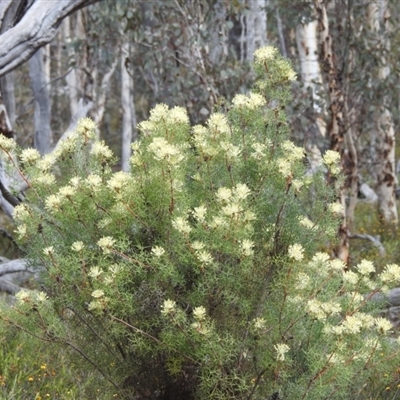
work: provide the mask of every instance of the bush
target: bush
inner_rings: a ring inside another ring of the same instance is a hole
[[[390,265],[375,284],[369,277],[375,272],[372,263],[363,260],[355,271],[347,271],[344,264],[318,251],[332,241],[337,229],[340,206],[336,203],[334,190],[325,184],[325,170],[338,175],[338,154],[327,151],[320,172],[306,174],[303,149],[287,140],[288,130],[284,109],[290,98],[290,82],[294,74],[289,64],[271,46],[257,51],[255,68],[259,78],[252,93],[235,97],[228,111],[217,110],[204,126],[191,127],[185,109],[158,105],[152,111],[149,120],[140,124],[142,140],[132,145],[131,171],[112,173],[114,155],[104,143],[96,140],[93,121],[83,119],[74,133],[52,154],[42,158],[32,149],[20,151],[23,177],[31,186],[27,203],[16,207],[14,214],[21,246],[25,248],[31,264],[42,271],[42,292],[18,292],[16,307],[5,311],[8,321],[45,340],[71,348],[85,360],[84,368],[98,370],[120,396],[130,399],[249,399],[282,398],[289,399],[356,398],[371,378],[378,379],[385,385],[384,373],[389,374],[398,357],[386,336],[392,327],[388,321],[372,314],[373,307],[363,294],[387,289],[387,282],[400,279],[400,266]],[[9,154],[12,146],[3,138],[0,145]]]

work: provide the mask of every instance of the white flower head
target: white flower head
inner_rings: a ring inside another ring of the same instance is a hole
[[[51,154],[46,154],[45,156],[38,160],[36,164],[37,168],[43,172],[48,172],[51,167],[53,166],[56,161],[56,159],[55,155],[50,153]]]
[[[36,162],[41,157],[39,152],[35,149],[31,148],[29,148],[22,151],[20,157],[21,161],[25,164],[32,164]]]
[[[390,282],[395,282],[400,280],[400,266],[396,264],[390,264],[385,267],[384,271],[380,274],[380,280],[385,283]]]
[[[14,220],[21,221],[23,221],[30,217],[30,210],[26,204],[21,203],[14,208],[13,212],[13,216]]]
[[[170,123],[174,123],[188,125],[189,123],[189,118],[186,109],[182,107],[176,106],[175,107],[168,111],[168,120]]]
[[[161,313],[166,316],[175,313],[176,309],[176,305],[175,301],[168,299],[166,300],[164,300],[164,302],[162,306]]]
[[[153,153],[156,160],[160,161],[164,160],[171,165],[176,165],[185,158],[181,153],[180,149],[178,147],[171,144],[165,139],[161,137],[155,137],[151,143],[148,146],[149,151]]]
[[[225,115],[221,113],[213,113],[209,118],[207,122],[207,125],[211,133],[214,134],[225,135],[230,136],[230,129],[228,121]]]
[[[49,196],[48,196],[45,201],[45,208],[51,212],[53,212],[60,209],[61,203],[62,205],[62,199],[59,195],[53,194]]]
[[[94,312],[103,310],[104,306],[103,302],[98,300],[94,300],[89,303],[88,308],[89,311],[94,311]]]
[[[31,294],[29,291],[25,290],[21,290],[15,294],[15,298],[17,299],[19,303],[29,302],[31,299]]]
[[[100,239],[97,243],[99,247],[103,250],[104,254],[108,254],[111,253],[111,250],[115,243],[115,239],[109,236],[108,236]]]
[[[71,246],[71,249],[76,252],[79,252],[83,250],[84,249],[84,245],[82,241],[78,241],[74,242]]]
[[[234,196],[237,200],[243,200],[247,198],[250,194],[251,192],[247,185],[239,183],[236,186],[232,191]]]
[[[98,290],[94,290],[91,294],[92,297],[97,299],[103,297],[104,295],[104,291],[100,289],[96,289]]]
[[[287,345],[283,343],[279,343],[279,344],[274,345],[274,349],[275,349],[277,354],[276,359],[279,361],[284,361],[285,359],[285,355],[290,349],[291,348]]]
[[[0,149],[2,149],[5,151],[10,152],[14,150],[16,146],[16,142],[12,139],[7,137],[0,133]]]
[[[49,256],[53,254],[54,253],[54,249],[53,246],[50,246],[43,249],[43,254],[47,256]]]
[[[237,158],[241,153],[241,149],[237,146],[233,145],[232,143],[226,142],[221,142],[220,147],[224,150],[227,157],[227,158],[232,160],[233,159]]]
[[[205,218],[207,210],[207,208],[203,205],[202,205],[198,207],[195,207],[192,213],[198,222],[203,223],[205,222]]]
[[[244,256],[251,256],[254,252],[253,248],[255,243],[248,239],[245,239],[241,241],[240,244],[241,251]]]
[[[329,211],[333,213],[333,214],[342,215],[344,214],[344,210],[342,204],[337,202],[333,203],[328,204],[328,207]]]
[[[102,179],[99,175],[95,174],[89,174],[85,180],[85,184],[94,192],[96,192],[101,188],[102,184]]]
[[[53,184],[56,180],[55,176],[52,174],[47,173],[43,173],[37,177],[33,179],[34,182],[40,184],[40,185],[49,186]]]
[[[120,172],[117,172],[111,177],[107,183],[107,186],[111,189],[117,192],[118,192],[124,187],[128,184],[131,179],[130,175],[123,171],[118,171]]]
[[[308,229],[312,229],[314,226],[314,224],[310,219],[305,216],[302,216],[298,218],[299,224],[307,228]]]
[[[42,303],[48,300],[48,298],[47,294],[42,291],[36,293],[35,299],[38,303]]]
[[[360,278],[358,274],[352,271],[347,271],[343,273],[342,278],[344,282],[352,286],[354,286],[358,284]]]
[[[90,135],[90,137],[94,137],[94,136],[96,129],[96,125],[93,120],[87,117],[86,117],[79,119],[78,124],[76,130],[78,133],[85,134],[86,136]]]
[[[368,275],[374,272],[375,272],[375,268],[372,262],[371,261],[363,260],[356,266],[356,267],[360,274],[363,275]]]
[[[217,199],[221,202],[228,202],[231,197],[232,197],[232,193],[231,189],[224,187],[220,187],[222,188],[219,188],[216,194]]]
[[[27,234],[27,225],[25,224],[21,224],[20,226],[19,224],[16,230],[17,235],[18,234],[19,239],[23,239]]]
[[[199,261],[203,264],[207,265],[212,263],[213,261],[213,259],[210,253],[206,251],[202,250],[199,251],[195,253]]]
[[[393,329],[393,325],[392,324],[388,319],[380,317],[376,317],[374,323],[377,330],[380,334],[385,334],[392,330]]]
[[[256,50],[254,54],[255,62],[255,63],[259,64],[263,64],[274,58],[278,55],[278,50],[273,46],[266,46]]]
[[[206,309],[202,306],[194,308],[193,313],[193,317],[198,321],[202,321],[205,319],[206,315]]]
[[[304,257],[304,251],[303,247],[299,244],[295,243],[297,244],[290,245],[288,251],[288,253],[289,257],[297,261],[299,261],[303,259]]]
[[[240,205],[236,203],[231,203],[222,208],[223,215],[224,214],[231,217],[236,215],[243,211]]]
[[[279,158],[277,161],[277,166],[280,173],[286,178],[291,176],[292,175],[291,168],[292,167],[290,162],[288,159],[284,158]]]
[[[92,266],[94,267],[91,267],[89,272],[88,275],[90,277],[93,279],[97,279],[103,272],[100,267],[96,266]]]
[[[347,316],[342,325],[345,332],[353,334],[356,334],[360,332],[363,326],[363,321],[357,313],[356,314]]]
[[[152,254],[156,257],[158,258],[165,254],[165,249],[163,247],[159,246],[154,246],[151,250]]]
[[[60,196],[60,198],[66,197],[67,198],[71,198],[76,192],[76,188],[72,186],[66,185],[68,186],[61,187],[58,192]]]
[[[347,268],[346,267],[345,263],[341,260],[337,259],[332,259],[334,260],[329,260],[328,264],[330,269],[336,271],[343,271]]]
[[[251,92],[248,96],[241,94],[236,95],[233,99],[232,102],[233,106],[239,108],[247,108],[251,110],[253,110],[263,106],[266,104],[264,97],[259,94]]]
[[[106,145],[104,141],[98,141],[100,142],[95,142],[92,146],[90,153],[96,157],[97,158],[107,161],[112,159],[113,155],[113,153],[111,149]]]
[[[327,150],[323,157],[323,159],[326,165],[328,166],[338,163],[340,160],[340,154],[336,151],[331,150]]]
[[[262,330],[266,328],[266,320],[263,318],[257,317],[259,318],[257,318],[253,320],[254,328],[257,330]]]
[[[181,217],[177,217],[172,223],[173,227],[180,232],[184,234],[189,234],[192,229],[188,222],[185,218]]]

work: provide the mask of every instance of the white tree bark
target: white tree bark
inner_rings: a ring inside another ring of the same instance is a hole
[[[61,21],[70,14],[88,5],[100,1],[98,0],[66,0],[48,1],[32,0],[29,8],[21,0],[2,0],[0,3],[0,22],[4,22],[4,17],[10,9],[16,3],[23,7],[23,11],[18,14],[18,17],[22,17],[16,25],[11,27],[0,35],[0,76],[5,74],[14,69],[29,59],[38,49],[51,41],[55,35]]]
[[[254,58],[254,54],[255,50],[266,45],[267,43],[267,27],[266,0],[248,0],[248,4],[249,8],[246,15],[246,61],[252,62]]]
[[[41,48],[29,59],[29,72],[33,94],[35,101],[35,105],[34,124],[35,128],[34,139],[34,146],[42,155],[50,152],[52,145],[52,134],[50,122],[51,120],[51,107],[48,86],[48,79],[46,75],[45,67],[43,57],[43,49]]]
[[[395,192],[396,179],[395,170],[395,130],[392,115],[388,106],[388,99],[384,96],[377,106],[374,117],[374,121],[376,121],[376,137],[375,144],[377,185],[376,190],[378,197],[378,206],[380,215],[383,221],[388,224],[394,225],[398,225],[398,214],[396,205]],[[379,71],[377,79],[383,82],[387,79],[390,74],[390,70],[386,60],[386,53],[390,51],[391,43],[390,45],[388,21],[390,17],[387,0],[374,0],[369,3],[368,8],[368,25],[373,38],[376,39],[370,44],[371,51],[375,52],[379,65]]]
[[[130,47],[128,40],[123,42],[121,49],[121,99],[123,119],[122,122],[122,143],[121,164],[121,168],[124,172],[129,170],[129,159],[131,155],[131,146],[133,133],[132,118],[132,107],[131,102],[132,98],[131,93],[132,92],[133,80],[129,73]]]
[[[78,88],[77,73],[75,67],[73,66],[70,71],[66,77],[68,96],[69,94],[70,113],[71,117],[75,115],[78,111],[78,103],[79,97]],[[71,22],[68,16],[63,23],[63,31],[64,39],[68,47],[68,60],[69,66],[76,64],[76,59],[74,50],[72,46],[69,46],[72,40],[71,35]]]
[[[95,109],[92,114],[93,114],[93,119],[99,129],[101,127],[104,115],[106,101],[110,80],[116,69],[118,62],[117,56],[107,72],[103,76],[97,96],[97,100]]]
[[[314,121],[315,125],[311,126],[314,132],[306,143],[309,161],[311,170],[316,170],[320,164],[322,157],[318,142],[316,138],[319,134],[322,138],[326,137],[326,124],[325,120],[326,114],[326,105],[320,94],[322,87],[323,81],[318,54],[318,40],[317,33],[318,21],[314,20],[304,24],[299,24],[296,28],[296,42],[300,65],[300,72],[305,92],[310,94],[314,113]]]

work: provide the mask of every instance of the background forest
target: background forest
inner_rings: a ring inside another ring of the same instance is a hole
[[[297,75],[290,88],[292,99],[285,107],[291,140],[304,150],[303,163],[307,174],[316,173],[327,150],[339,151],[342,179],[337,201],[343,206],[336,241],[321,240],[318,247],[344,262],[350,269],[366,258],[373,261],[380,273],[387,264],[400,263],[397,199],[399,192],[396,136],[400,122],[399,83],[400,3],[395,0],[174,0],[144,1],[132,0],[70,1],[77,6],[63,14],[59,5],[47,5],[60,15],[53,40],[34,38],[35,48],[28,60],[7,61],[0,53],[0,130],[6,137],[15,139],[21,148],[34,147],[42,155],[51,153],[66,133],[76,128],[78,119],[87,116],[95,122],[97,136],[111,148],[118,158],[114,171],[130,171],[131,143],[140,138],[139,124],[149,118],[151,110],[159,103],[186,108],[191,125],[204,124],[215,111],[230,113],[234,95],[248,93],[255,81],[254,52],[264,46],[275,46],[284,59],[289,59]],[[92,394],[90,398],[112,398],[96,393],[97,372],[82,374],[75,362],[64,362],[64,354],[61,350],[57,362],[51,356],[53,343],[46,348],[32,337],[4,331],[3,352],[0,358],[0,382],[17,400],[30,390],[38,398],[79,398],[86,389]],[[0,166],[0,287],[8,300],[23,287],[30,288],[35,286],[31,271],[25,271],[25,255],[16,242],[12,210],[24,197],[24,193],[13,193],[4,162]],[[0,46],[5,35],[33,10],[39,1],[8,0],[0,3]],[[399,376],[390,373],[388,383],[377,389],[376,399],[386,391],[395,396]],[[387,315],[397,327],[400,303],[394,291]],[[328,173],[327,186],[335,186],[336,178]]]

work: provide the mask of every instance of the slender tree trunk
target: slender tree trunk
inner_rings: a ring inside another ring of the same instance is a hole
[[[124,172],[129,170],[129,159],[131,155],[131,145],[133,138],[133,129],[135,128],[132,123],[135,122],[134,115],[134,110],[132,94],[133,88],[133,80],[129,72],[130,54],[130,46],[128,41],[124,41],[121,48],[121,100],[123,113],[122,128],[122,145],[121,168]]]
[[[51,118],[51,113],[50,98],[47,85],[47,79],[43,59],[43,48],[41,48],[29,59],[29,72],[33,94],[35,101],[35,110],[34,123],[35,127],[34,140],[34,146],[41,154],[45,154],[51,151],[52,145],[52,133],[50,124]]]
[[[327,129],[327,135],[330,139],[330,149],[341,153],[341,161],[345,175],[348,175],[347,166],[344,162],[344,142],[345,130],[343,114],[344,108],[344,100],[338,68],[336,64],[336,56],[333,49],[333,44],[332,37],[329,30],[329,24],[325,1],[323,0],[315,0],[315,8],[317,13],[318,23],[318,28],[320,35],[320,56],[323,64],[323,68],[327,78],[329,98],[329,123]],[[339,240],[335,250],[335,255],[346,263],[348,262],[349,252],[349,235],[346,217],[346,202],[345,200],[346,188],[342,187],[338,201],[342,206],[344,212],[338,232]]]
[[[64,22],[63,26],[64,32],[64,40],[68,48],[68,68],[72,67],[70,72],[66,77],[66,79],[68,90],[70,106],[70,111],[71,119],[78,111],[78,103],[79,97],[78,88],[77,73],[75,68],[76,62],[76,57],[75,52],[71,44],[72,39],[71,34],[71,22],[70,17],[67,17]]]
[[[254,58],[254,53],[256,49],[265,46],[267,43],[267,16],[265,8],[266,6],[266,0],[248,0],[248,5],[249,9],[246,15],[246,61],[252,62]]]
[[[398,225],[398,215],[395,196],[396,175],[395,174],[395,133],[393,119],[388,104],[389,100],[383,92],[382,96],[378,94],[378,103],[375,110],[374,116],[376,137],[375,144],[377,185],[376,190],[378,197],[378,207],[380,216],[383,222],[390,225]],[[390,16],[387,0],[372,0],[368,6],[368,25],[371,33],[372,41],[370,48],[372,54],[374,54],[379,66],[377,78],[383,85],[390,74],[390,69],[387,64],[386,53],[390,52],[391,46],[388,33],[389,29],[388,25]]]
[[[299,24],[296,29],[296,41],[300,64],[301,72],[301,76],[305,91],[311,94],[313,118],[314,123],[308,130],[308,136],[306,142],[306,146],[309,157],[310,165],[311,169],[317,168],[321,161],[321,153],[320,149],[321,143],[321,139],[326,137],[326,124],[325,120],[326,114],[326,105],[324,100],[320,94],[323,88],[323,80],[318,55],[318,41],[317,34],[318,20],[313,20],[306,24]]]

